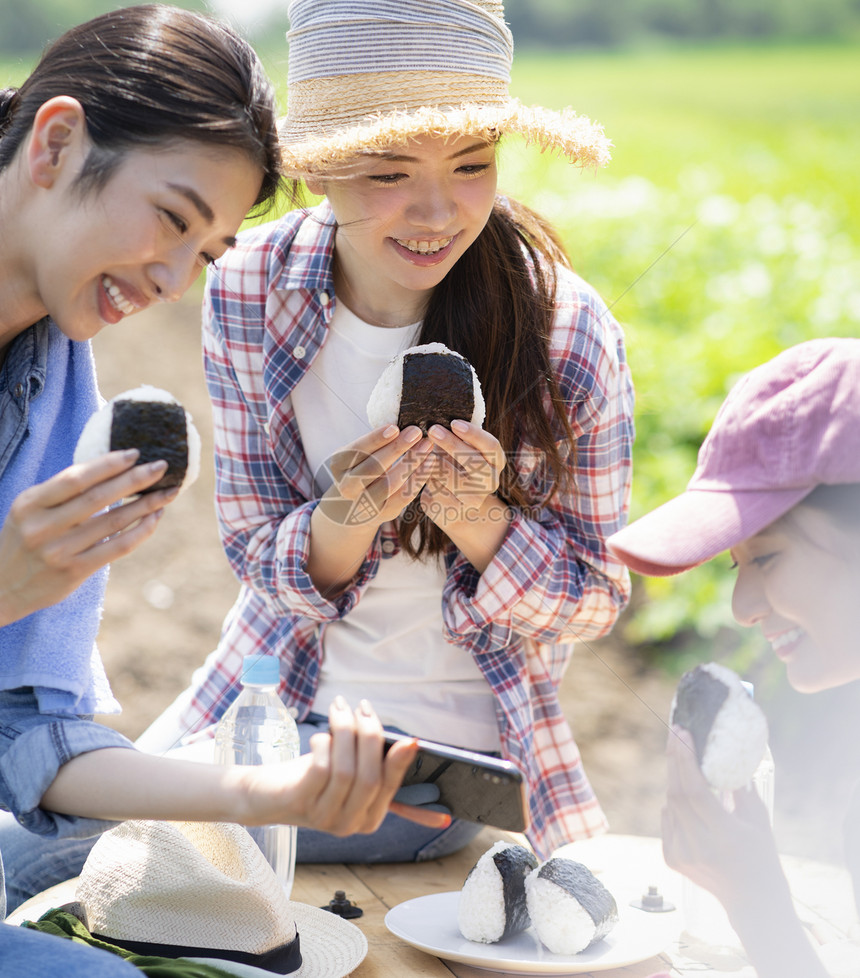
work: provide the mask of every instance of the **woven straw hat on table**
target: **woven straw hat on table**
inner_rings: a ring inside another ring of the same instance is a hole
[[[545,150],[554,151],[583,166],[598,166],[608,162],[610,144],[600,126],[568,109],[557,111],[524,105],[508,95],[514,39],[504,21],[502,0],[291,0],[288,9],[290,23],[287,115],[280,126],[286,174],[296,177],[318,174],[350,160],[363,151],[382,150],[423,133],[477,135],[494,143],[503,133],[516,133]]]
[[[288,973],[292,978],[346,978],[367,954],[367,939],[355,924],[322,909],[288,900],[275,874],[246,829],[231,823],[127,821],[101,836],[84,864],[75,896],[85,913],[87,929],[95,936],[138,953],[189,958],[206,963],[243,978],[267,978]]]

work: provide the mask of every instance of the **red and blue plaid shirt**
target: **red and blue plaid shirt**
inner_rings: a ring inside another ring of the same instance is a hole
[[[236,695],[244,654],[276,651],[282,662],[282,697],[304,717],[313,705],[322,656],[320,636],[325,623],[349,614],[382,561],[399,549],[390,523],[381,528],[352,585],[332,601],[321,597],[307,573],[310,518],[318,497],[289,396],[325,341],[335,299],[332,270],[335,223],[325,202],[312,212],[293,211],[280,221],[246,231],[209,277],[204,308],[205,371],[214,409],[218,516],[226,554],[242,585],[238,600],[226,619],[220,645],[195,674],[181,722],[192,734],[217,720]],[[604,540],[624,524],[629,500],[633,430],[633,394],[620,327],[591,288],[574,274],[560,269],[551,356],[577,441],[575,491],[534,512],[516,513],[500,550],[482,575],[452,546],[446,557],[447,578],[442,595],[445,638],[471,653],[494,693],[503,753],[526,773],[531,807],[530,840],[538,853],[606,829],[606,820],[586,777],[577,747],[559,704],[558,688],[576,642],[607,634],[630,595],[627,569],[607,552]],[[538,478],[538,457],[522,448],[507,457],[523,479]]]

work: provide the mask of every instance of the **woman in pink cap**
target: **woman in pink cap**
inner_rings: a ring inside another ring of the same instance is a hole
[[[860,339],[821,339],[799,344],[752,371],[732,389],[699,453],[698,466],[685,492],[611,537],[607,545],[637,573],[655,576],[676,575],[729,549],[737,569],[732,611],[740,624],[759,627],[786,668],[789,682],[798,692],[813,693],[860,679],[860,645],[858,641],[860,578]],[[711,791],[697,765],[688,732],[675,727],[668,746],[669,789],[662,823],[665,861],[720,899],[760,978],[816,978],[829,974],[795,913],[765,808],[754,791],[736,791],[734,811],[728,813]],[[846,855],[857,896],[860,892],[860,792],[856,793],[846,820]]]

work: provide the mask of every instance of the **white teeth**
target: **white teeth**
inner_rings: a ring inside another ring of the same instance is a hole
[[[449,245],[453,238],[452,236],[444,239],[434,241],[430,241],[413,239],[395,239],[399,245],[413,252],[421,254],[434,254],[442,250]]]
[[[803,634],[802,628],[794,628],[789,631],[776,636],[771,641],[771,646],[775,651],[790,644],[798,640]]]
[[[137,307],[126,298],[124,294],[113,282],[108,275],[102,275],[102,284],[116,308],[125,315],[130,315],[137,311]]]

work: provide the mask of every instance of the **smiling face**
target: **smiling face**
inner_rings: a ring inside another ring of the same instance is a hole
[[[262,175],[243,153],[190,141],[164,149],[129,151],[102,189],[83,195],[67,186],[54,188],[49,234],[34,263],[34,285],[45,309],[66,334],[77,341],[90,338],[107,325],[111,325],[157,301],[176,301],[188,288],[206,265],[225,253],[258,192]]]
[[[351,167],[321,180],[307,182],[311,191],[326,194],[338,224],[335,247],[341,299],[361,318],[383,325],[401,326],[420,319],[431,292],[483,230],[494,205],[497,177],[494,146],[472,136],[448,138],[424,135],[383,153],[369,156]]]
[[[860,527],[855,523],[849,527],[820,510],[800,503],[787,515],[731,551],[739,569],[733,597],[733,614],[742,625],[759,626],[779,659],[786,665],[788,681],[797,691],[809,693],[835,687],[860,678]]]

